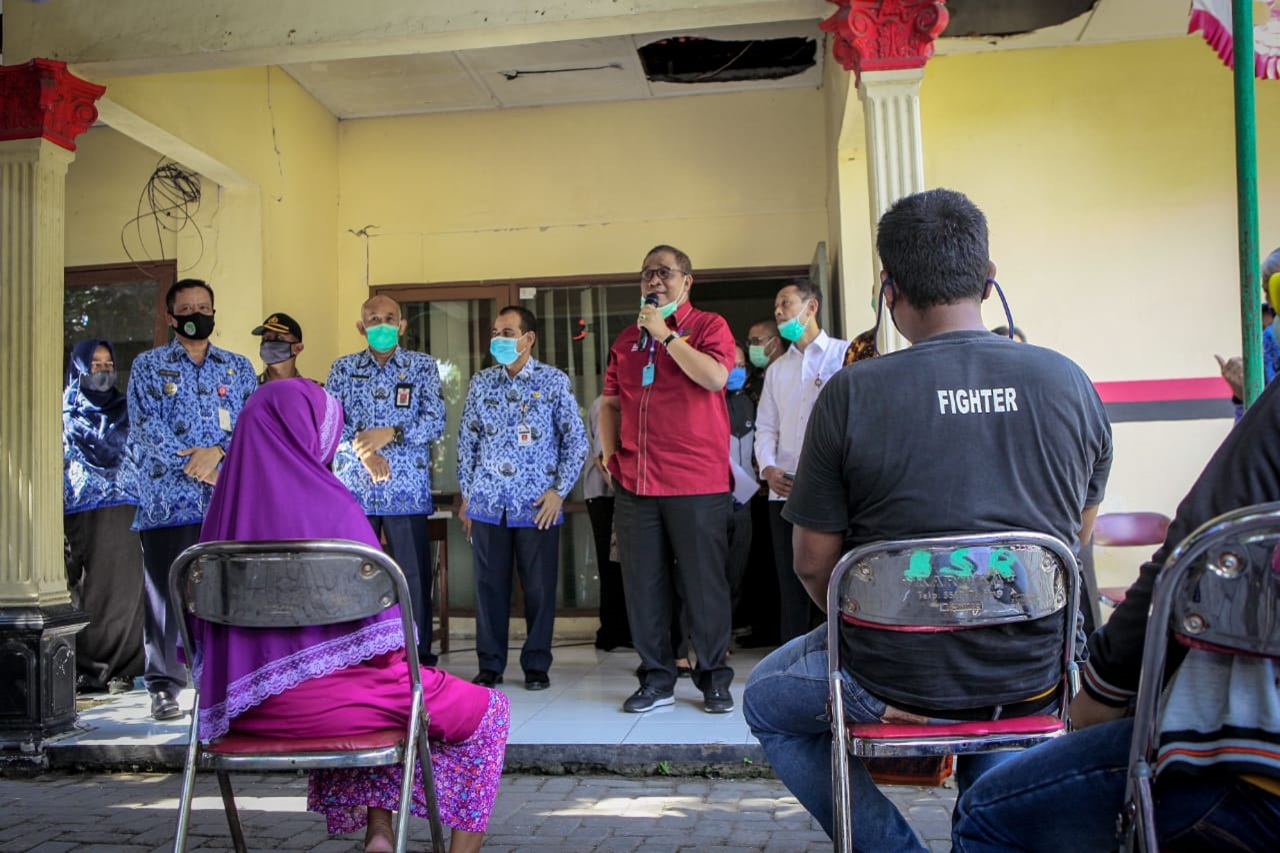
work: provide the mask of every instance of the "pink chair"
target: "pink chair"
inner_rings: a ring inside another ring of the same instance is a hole
[[[836,565],[828,589],[828,648],[830,699],[833,739],[834,842],[837,853],[852,851],[853,804],[849,779],[850,755],[860,759],[912,756],[939,756],[1025,749],[1066,732],[1068,699],[1074,692],[1078,675],[1074,661],[1075,619],[1079,598],[1079,578],[1076,559],[1068,546],[1053,537],[1031,532],[1013,532],[878,542],[849,551]],[[1062,672],[1058,712],[948,725],[909,725],[845,722],[843,685],[847,677],[840,656],[840,623],[847,622],[878,630],[912,632],[948,632],[1055,617],[1062,622],[1062,648],[1055,664]]]
[[[1095,546],[1110,547],[1145,546],[1159,546],[1164,542],[1170,522],[1170,518],[1158,512],[1120,512],[1100,514],[1096,519],[1093,534]],[[1102,603],[1114,608],[1123,601],[1128,587],[1107,587],[1098,589],[1098,597]]]

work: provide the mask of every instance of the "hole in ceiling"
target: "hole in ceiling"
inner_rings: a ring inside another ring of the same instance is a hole
[[[944,37],[1005,36],[1026,33],[1063,23],[1084,14],[1097,5],[1097,0],[948,0],[947,5],[950,21],[944,34]]]
[[[800,74],[815,65],[817,41],[811,38],[797,37],[729,41],[687,36],[663,39],[640,47],[638,51],[647,79],[651,81],[687,84],[752,80],[772,80]]]

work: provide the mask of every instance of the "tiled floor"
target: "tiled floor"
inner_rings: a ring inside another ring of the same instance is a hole
[[[517,661],[519,652],[514,649],[502,689],[510,699],[512,716],[511,746],[573,745],[615,747],[626,745],[720,745],[759,748],[749,733],[741,711],[742,687],[752,667],[763,657],[764,650],[735,650],[732,661],[736,673],[731,691],[735,701],[735,710],[726,714],[708,714],[702,710],[701,694],[687,678],[678,680],[675,704],[640,714],[623,713],[620,703],[639,686],[633,672],[639,660],[633,651],[600,652],[587,641],[555,647],[550,688],[543,691],[526,691]],[[157,723],[149,717],[149,699],[145,691],[137,690],[105,700],[80,712],[80,732],[60,742],[58,747],[91,747],[118,750],[144,745],[173,747],[185,742],[189,718]],[[440,666],[459,677],[470,679],[477,670],[475,654],[463,640],[458,649],[441,657]],[[179,696],[184,709],[190,709],[191,690]]]

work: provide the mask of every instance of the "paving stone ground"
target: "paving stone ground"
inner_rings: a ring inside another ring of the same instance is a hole
[[[831,850],[831,842],[781,784],[773,779],[721,779],[658,777],[505,775],[484,845],[492,853],[551,851],[616,853],[686,851],[709,853],[814,853]],[[180,774],[46,774],[29,778],[0,778],[0,853],[155,853],[172,850]],[[305,812],[306,780],[302,775],[234,775],[233,779],[249,849],[345,853],[360,850],[359,837],[328,837],[321,816]],[[949,850],[949,816],[955,797],[951,789],[892,787],[885,789],[934,853]],[[188,850],[228,850],[231,846],[214,776],[199,776]],[[430,850],[426,821],[413,819],[410,850]]]

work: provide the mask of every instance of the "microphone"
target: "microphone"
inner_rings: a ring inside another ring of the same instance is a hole
[[[644,350],[649,348],[651,341],[651,335],[647,328],[642,327],[639,332],[638,349]],[[659,299],[656,293],[650,293],[644,297],[643,304],[657,307]]]

